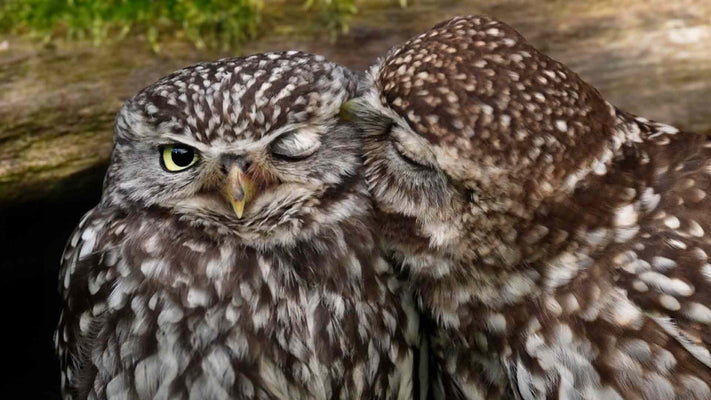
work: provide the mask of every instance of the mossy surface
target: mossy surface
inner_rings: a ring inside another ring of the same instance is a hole
[[[154,50],[158,50],[164,35],[183,35],[199,47],[234,47],[255,36],[261,19],[262,0],[152,0],[6,0],[0,4],[0,32],[24,33],[49,41],[59,36],[69,39],[86,39],[98,44],[112,37],[123,37],[130,33],[140,34],[146,38]]]

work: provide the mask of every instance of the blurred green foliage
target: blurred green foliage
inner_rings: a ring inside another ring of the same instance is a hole
[[[0,0],[0,32],[10,32],[29,35],[47,40],[63,36],[69,39],[89,39],[99,44],[110,37],[122,37],[130,33],[144,34],[156,52],[163,37],[169,34],[187,37],[198,47],[233,48],[256,35],[261,21],[263,0]],[[304,0],[306,10],[318,13],[324,19],[328,29],[335,35],[347,29],[348,18],[355,12],[354,0]]]
[[[326,26],[331,33],[333,40],[340,33],[347,31],[350,18],[357,10],[355,4],[355,0],[306,0],[305,5],[306,9],[318,9],[326,24]]]

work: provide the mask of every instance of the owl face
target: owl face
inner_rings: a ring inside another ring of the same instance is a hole
[[[354,175],[359,164],[359,141],[354,129],[338,118],[339,106],[355,94],[356,80],[349,71],[320,57],[298,52],[264,54],[197,65],[176,72],[142,91],[125,105],[118,115],[115,130],[115,144],[104,190],[104,203],[118,207],[159,208],[192,222],[216,228],[216,232],[247,234],[251,231],[259,235],[284,229],[303,228],[306,212],[322,204],[319,200],[333,191]]]
[[[598,159],[614,126],[614,112],[597,92],[564,66],[540,53],[513,29],[500,22],[483,17],[458,17],[442,23],[391,51],[385,59],[370,70],[365,82],[362,96],[344,105],[344,109],[365,133],[366,178],[378,208],[387,214],[389,240],[394,243],[413,242],[412,236],[421,238],[426,246],[454,257],[472,260],[491,259],[501,265],[517,262],[516,245],[517,228],[526,224],[543,203],[565,195]],[[472,250],[471,243],[482,244]]]

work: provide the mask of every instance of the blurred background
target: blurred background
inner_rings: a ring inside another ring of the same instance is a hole
[[[5,364],[13,369],[1,375],[1,396],[5,398],[58,399],[58,368],[53,352],[52,335],[58,316],[57,273],[62,247],[82,214],[98,202],[103,175],[110,155],[113,117],[125,99],[169,72],[197,62],[257,52],[296,49],[322,54],[353,69],[364,69],[393,46],[451,16],[483,13],[511,24],[540,49],[569,66],[601,91],[607,99],[623,109],[688,130],[711,134],[711,0],[610,0],[588,1],[548,0],[148,0],[0,0],[0,269],[0,300]]]

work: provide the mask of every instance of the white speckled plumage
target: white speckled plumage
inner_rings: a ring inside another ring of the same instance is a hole
[[[156,82],[127,103],[117,117],[114,148],[101,203],[84,217],[66,246],[59,279],[64,305],[55,340],[61,364],[64,399],[408,399],[413,397],[417,354],[413,350],[419,339],[419,321],[414,304],[378,251],[370,203],[360,171],[360,139],[353,127],[338,119],[339,105],[355,94],[356,78],[346,69],[307,53],[290,52],[264,54],[191,66]],[[243,172],[259,185],[259,193],[239,218],[220,193],[227,177],[224,159],[247,158]],[[160,164],[161,146],[175,143],[190,147],[201,156],[194,167],[171,173]],[[314,151],[305,157],[279,159],[273,149],[278,139],[282,150],[309,145]]]

